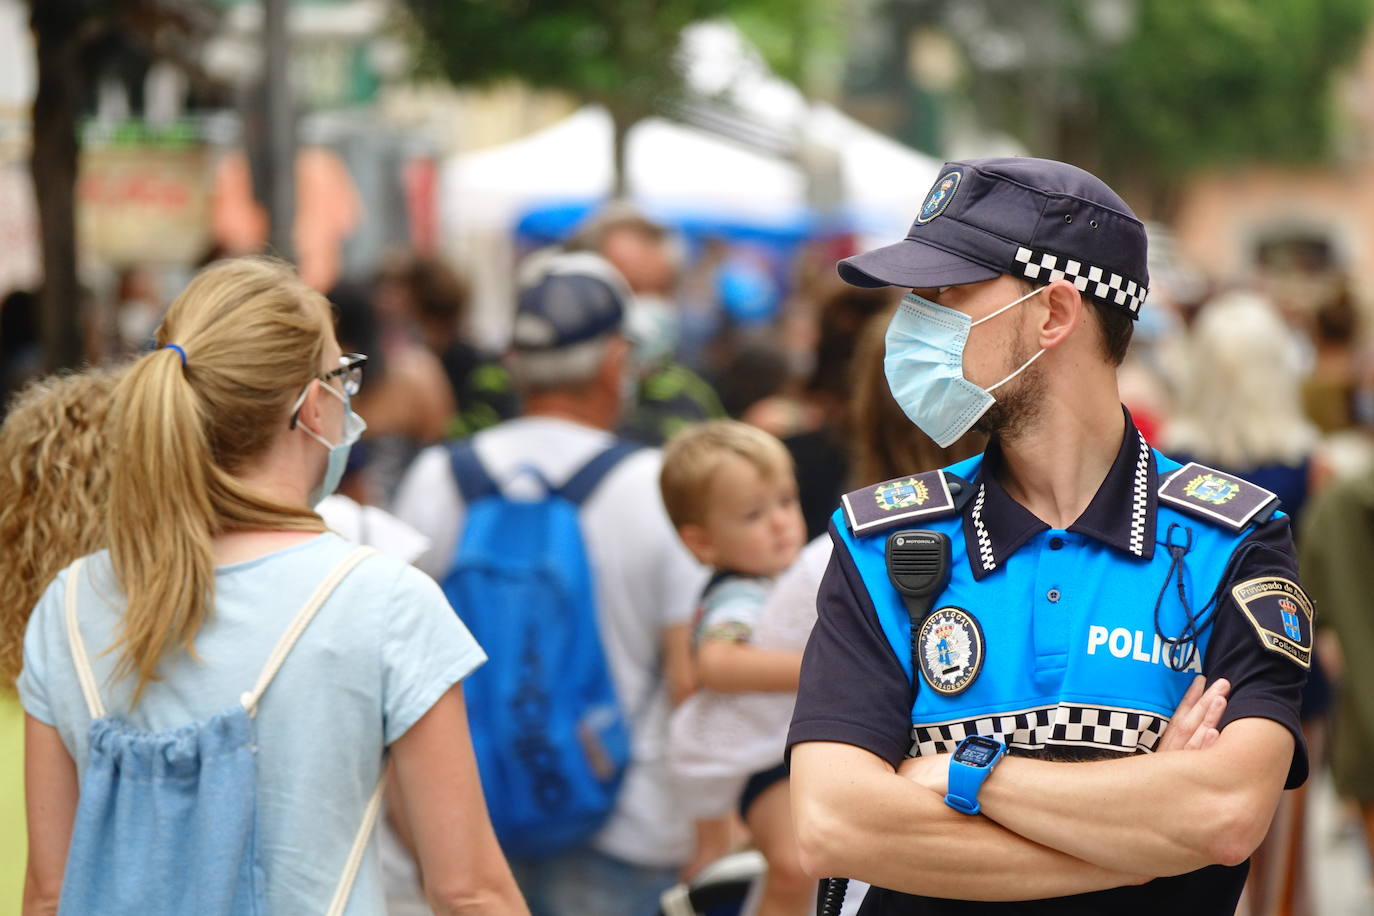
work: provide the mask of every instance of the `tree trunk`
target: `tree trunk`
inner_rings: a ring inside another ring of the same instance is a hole
[[[41,232],[44,281],[40,301],[40,324],[47,370],[79,366],[82,354],[82,329],[80,325],[80,292],[77,277],[75,191],[78,163],[77,123],[81,77],[78,43],[71,31],[42,28],[38,15],[33,21],[37,56],[37,87],[33,106],[31,167]]]
[[[628,134],[636,119],[624,109],[614,104],[607,104],[607,108],[612,118],[613,136],[612,182],[611,195],[613,199],[622,199],[627,197],[629,193],[627,166],[627,142]]]

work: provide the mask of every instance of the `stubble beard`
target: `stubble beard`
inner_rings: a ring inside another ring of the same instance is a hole
[[[995,402],[974,424],[973,429],[1003,443],[1013,442],[1025,436],[1037,425],[1045,406],[1046,377],[1042,368],[1038,362],[1027,367],[1023,373],[1007,385],[1014,390],[995,393]],[[1025,364],[1035,354],[1024,352],[1019,345],[1015,352],[1014,364],[1018,366]]]

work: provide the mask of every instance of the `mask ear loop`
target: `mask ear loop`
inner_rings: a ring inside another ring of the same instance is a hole
[[[1047,284],[1030,292],[976,321],[971,322],[970,327],[974,327],[992,319],[1015,306],[1048,288]]]
[[[997,316],[1048,288],[1047,284],[1034,290],[1019,298],[977,321],[971,323],[970,327],[974,327]],[[1011,381],[1027,369],[1047,351],[1043,348],[1023,365],[998,382],[984,390],[989,393]]]
[[[1037,360],[1048,351],[1044,349],[1043,348],[1023,365],[1002,380],[984,390],[990,393],[1015,378],[1027,369]]]
[[[312,430],[298,419],[295,426],[328,449],[347,443],[348,425],[345,420],[344,438],[338,443],[331,443],[320,434]],[[346,392],[341,393],[333,388],[329,383],[319,379],[312,379],[322,388],[326,389],[343,403],[345,410],[348,414],[352,413],[350,399]],[[309,385],[298,400],[297,410],[302,405],[309,390]]]

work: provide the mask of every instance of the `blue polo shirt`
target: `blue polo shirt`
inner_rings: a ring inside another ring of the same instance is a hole
[[[1085,512],[1066,529],[1053,529],[1015,501],[999,481],[1004,459],[995,441],[984,454],[947,469],[888,482],[848,494],[831,524],[835,551],[818,595],[818,620],[805,654],[789,745],[816,740],[854,744],[897,766],[905,756],[947,753],[967,734],[996,737],[1014,754],[1066,760],[1100,759],[1151,752],[1195,674],[1227,678],[1233,686],[1220,728],[1240,718],[1260,716],[1285,724],[1296,740],[1287,787],[1301,785],[1308,767],[1298,714],[1311,648],[1311,606],[1299,588],[1288,520],[1267,490],[1197,465],[1182,466],[1150,448],[1127,415],[1123,440],[1113,465]],[[885,914],[1159,912],[1173,904],[1182,912],[1232,912],[1244,883],[1247,866],[1208,868],[1131,887],[1045,901],[995,905],[930,899],[873,888],[860,913]],[[951,541],[951,575],[912,642],[912,620],[888,577],[884,553],[889,535],[912,528],[942,531]]]

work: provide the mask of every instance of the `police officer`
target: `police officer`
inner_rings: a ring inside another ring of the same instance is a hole
[[[839,275],[853,285],[911,287],[888,330],[886,368],[893,394],[913,421],[943,446],[973,427],[992,436],[986,453],[940,471],[896,479],[845,495],[831,523],[835,552],[818,596],[819,619],[808,646],[788,745],[803,865],[815,875],[849,875],[872,883],[862,914],[1233,912],[1245,879],[1247,858],[1263,837],[1282,788],[1301,785],[1308,768],[1297,715],[1311,654],[1312,606],[1297,583],[1289,525],[1271,492],[1196,463],[1181,466],[1150,447],[1119,402],[1115,375],[1148,288],[1143,224],[1103,182],[1072,165],[1037,159],[984,159],[945,165],[904,241],[841,261]]]

